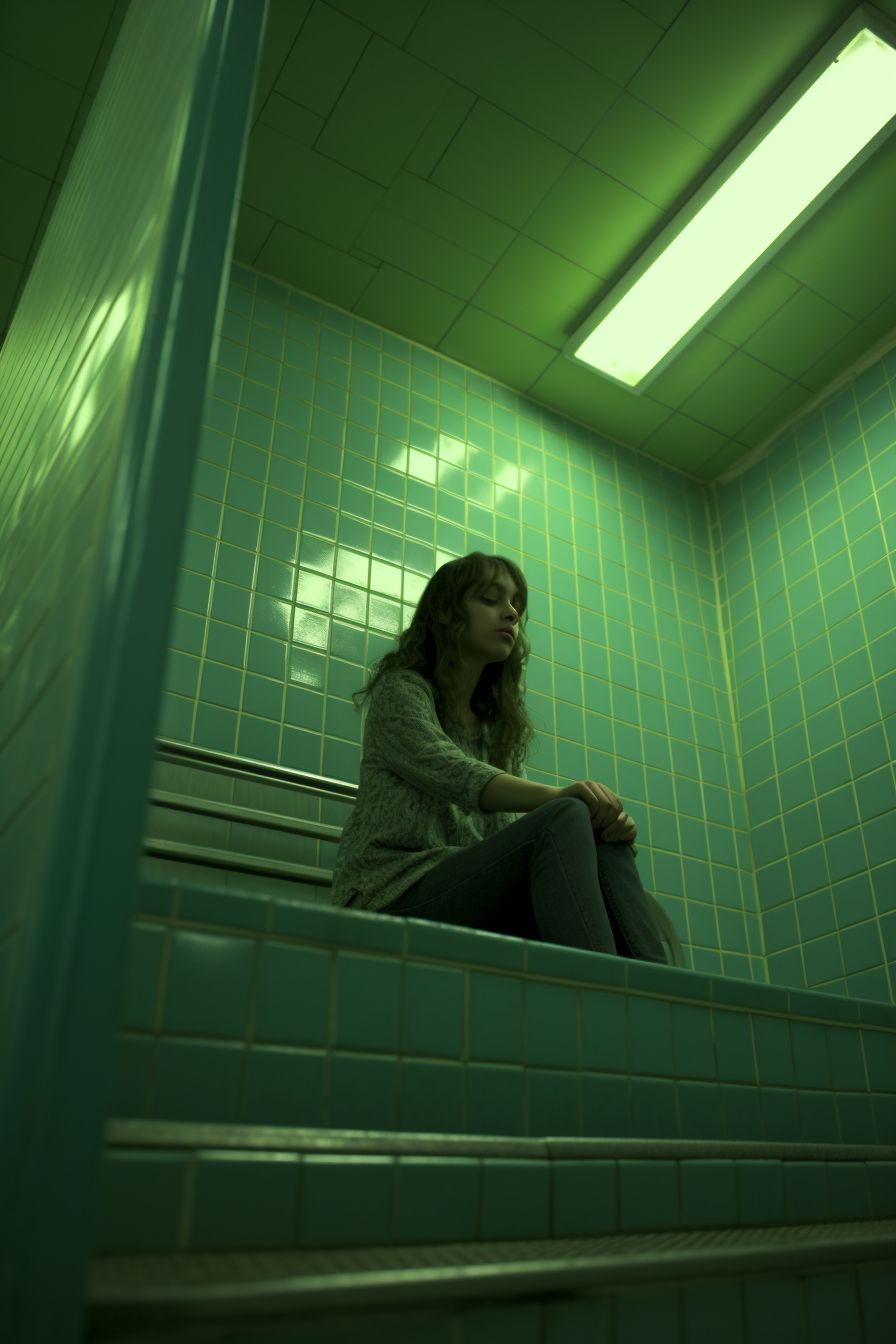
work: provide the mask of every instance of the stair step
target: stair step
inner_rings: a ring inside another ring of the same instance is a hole
[[[874,1226],[896,1217],[896,1148],[880,1146],[634,1138],[523,1138],[488,1135],[418,1134],[121,1119],[107,1123],[99,1224],[93,1245],[97,1255],[158,1264],[222,1253],[255,1256],[427,1248],[446,1243],[474,1249],[511,1238],[517,1247],[556,1244],[571,1237],[592,1240],[636,1235],[671,1236],[815,1225],[838,1229],[858,1223]]]
[[[132,933],[122,1007],[112,1115],[258,1121],[270,1125],[336,1125],[350,1129],[535,1134],[618,1134],[871,1143],[896,1141],[896,1008],[615,957],[431,922],[339,909],[330,904],[158,879],[143,879]]]
[[[354,1249],[250,1253],[239,1252],[101,1257],[90,1262],[87,1292],[87,1339],[98,1340],[138,1324],[140,1331],[181,1327],[262,1323],[288,1316],[293,1323],[306,1314],[336,1310],[347,1313],[362,1309],[520,1297],[539,1298],[549,1293],[586,1294],[629,1286],[771,1274],[777,1276],[892,1261],[896,1258],[896,1218],[839,1223],[524,1241],[513,1240]]]

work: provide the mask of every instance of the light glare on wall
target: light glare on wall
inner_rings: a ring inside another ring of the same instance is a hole
[[[814,81],[661,251],[633,283],[630,271],[567,343],[565,353],[632,389],[641,386],[691,338],[805,220],[799,219],[819,196],[896,115],[896,49],[865,26],[829,62]]]

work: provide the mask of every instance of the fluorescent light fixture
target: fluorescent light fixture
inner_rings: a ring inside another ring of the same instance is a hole
[[[896,127],[896,30],[867,6],[860,6],[766,113],[568,341],[563,352],[629,389],[641,391],[824,203]]]

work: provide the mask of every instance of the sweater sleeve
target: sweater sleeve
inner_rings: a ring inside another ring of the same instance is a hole
[[[459,747],[444,731],[437,716],[433,692],[426,679],[410,669],[397,669],[382,677],[371,694],[365,732],[365,754],[376,753],[376,766],[394,773],[421,793],[454,805],[464,812],[480,811],[479,800],[483,789],[492,778],[506,772],[495,766],[473,758]]]

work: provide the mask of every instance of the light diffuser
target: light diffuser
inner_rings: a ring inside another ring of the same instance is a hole
[[[743,144],[728,157],[704,203],[684,210],[662,238],[599,306],[566,346],[565,353],[629,388],[641,389],[774,253],[868,155],[861,155],[896,117],[896,48],[877,33],[865,26],[834,54],[829,50],[823,66],[809,84],[778,99],[757,143],[755,127],[748,153]]]

